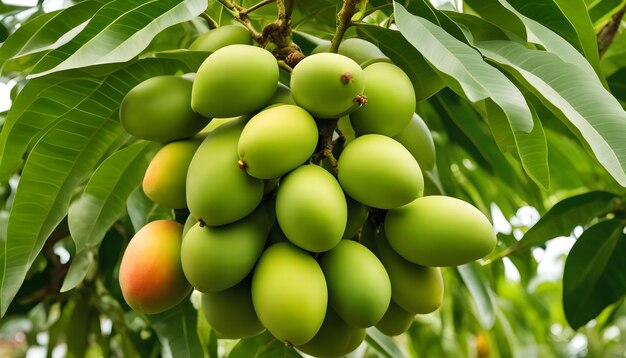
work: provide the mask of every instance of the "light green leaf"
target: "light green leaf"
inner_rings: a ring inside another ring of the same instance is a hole
[[[404,355],[398,346],[391,337],[388,336],[379,331],[376,327],[370,327],[366,329],[366,335],[365,340],[372,349],[379,353],[382,357],[389,358],[403,358]]]
[[[456,269],[461,277],[463,282],[467,288],[472,298],[477,310],[477,317],[482,326],[483,329],[488,330],[492,329],[495,322],[495,304],[491,289],[488,285],[489,280],[480,272],[481,268],[479,264],[476,262],[459,266]]]
[[[626,125],[626,113],[618,102],[597,80],[591,81],[576,65],[564,62],[557,56],[548,52],[529,49],[520,44],[502,41],[489,41],[476,44],[485,56],[498,63],[524,84],[532,92],[555,114],[562,120],[613,177],[621,186],[626,186]]]
[[[127,199],[130,195],[140,184],[146,169],[152,157],[158,148],[158,144],[150,142],[143,141],[131,145],[115,153],[104,161],[93,174],[81,196],[69,206],[68,221],[70,232],[75,243],[77,252],[87,249],[97,247],[110,227],[125,209]]]
[[[62,285],[60,292],[66,292],[72,289],[82,282],[91,268],[95,263],[95,257],[94,250],[82,250],[73,257],[69,268]]]
[[[18,66],[14,65],[8,70],[25,71],[47,52],[68,42],[77,34],[96,11],[105,4],[94,1],[84,1],[70,7],[38,16],[20,26],[0,47],[0,72],[6,72],[6,68],[11,62],[19,62]]]
[[[626,292],[626,236],[623,232],[625,222],[618,220],[606,220],[598,223],[584,231],[572,248],[566,260],[563,278],[563,308],[567,319],[572,328],[577,329],[596,317],[604,308],[620,299]]]
[[[493,134],[501,150],[505,151],[512,146],[517,149],[525,170],[534,181],[546,189],[549,185],[549,174],[547,164],[547,146],[542,127],[534,124],[539,122],[533,115],[524,97],[517,87],[503,74],[495,68],[484,62],[480,53],[447,33],[442,29],[426,20],[409,14],[400,4],[394,3],[397,26],[403,35],[440,74],[448,86],[471,102],[481,111],[486,114]]]
[[[53,86],[60,81],[58,76],[43,77],[36,80],[38,91],[37,97],[23,98],[31,93],[25,90],[17,97],[23,105],[17,108],[20,113],[13,117],[13,134],[9,138],[18,148],[20,138],[28,143],[33,131],[28,120],[39,115],[46,118],[48,129],[45,124],[38,129],[46,132],[33,148],[24,167],[16,193],[8,226],[8,237],[0,263],[0,310],[4,314],[23,281],[29,268],[50,234],[67,213],[71,196],[76,186],[88,175],[107,152],[113,143],[118,143],[121,136],[125,136],[118,120],[119,104],[126,93],[139,82],[156,75],[173,73],[179,68],[174,61],[150,59],[138,62],[108,76],[99,78],[84,79],[81,71],[64,73],[64,86]],[[18,151],[18,159],[23,154],[23,149]],[[24,132],[31,132],[30,136],[24,136]],[[3,164],[7,157],[3,156]]]
[[[190,358],[203,357],[203,352],[197,332],[197,312],[189,300],[185,300],[173,308],[166,311],[149,317],[153,327],[157,334],[162,345],[162,353],[163,357],[188,357]]]
[[[560,236],[569,236],[576,226],[582,225],[586,225],[594,219],[602,216],[615,209],[619,204],[619,197],[613,193],[602,191],[594,191],[567,198],[556,204],[542,216],[538,222],[527,231],[520,241],[494,256],[489,258],[489,262],[500,258],[531,247],[541,245],[547,241]]]
[[[418,101],[426,99],[430,97],[442,89],[445,85],[443,81],[439,76],[425,60],[423,56],[412,46],[407,41],[399,32],[372,25],[362,25],[357,28],[359,34],[375,44],[380,48],[383,53],[387,56],[408,75],[415,90],[416,98]]]
[[[207,0],[156,0],[147,2],[143,0],[116,0],[107,4],[97,12],[82,31],[68,43],[50,52],[36,64],[31,74],[35,76],[39,76],[54,72],[70,69],[109,63],[124,62],[131,60],[147,47],[153,38],[161,31],[170,26],[192,19],[201,13],[207,6]]]

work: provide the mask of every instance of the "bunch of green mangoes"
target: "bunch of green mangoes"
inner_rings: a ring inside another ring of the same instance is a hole
[[[136,233],[125,250],[120,269],[120,284],[126,301],[135,311],[159,313],[181,303],[193,288],[201,293],[201,306],[208,322],[222,338],[250,337],[267,330],[279,340],[313,356],[340,356],[355,350],[365,338],[365,328],[374,326],[387,335],[398,335],[408,329],[415,315],[433,312],[441,305],[444,290],[440,267],[460,265],[486,256],[496,245],[493,227],[483,213],[464,201],[441,195],[424,195],[424,173],[435,168],[434,142],[425,123],[415,112],[416,100],[410,78],[370,43],[359,39],[344,40],[337,53],[328,53],[321,46],[294,67],[286,85],[279,82],[280,70],[274,54],[254,45],[240,27],[223,26],[198,39],[192,49],[211,51],[194,76],[154,76],[128,92],[120,107],[121,125],[137,138],[165,143],[148,166],[142,185],[145,195],[161,206],[189,211],[185,225],[172,220],[152,221]],[[323,128],[337,124],[347,133],[340,141],[338,128],[334,134],[336,163],[327,155]]]

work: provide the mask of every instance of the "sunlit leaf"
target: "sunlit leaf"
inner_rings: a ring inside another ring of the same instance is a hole
[[[365,331],[367,332],[365,340],[369,345],[373,349],[377,352],[383,357],[388,358],[400,358],[404,357],[402,352],[392,338],[384,334],[374,327],[370,327]]]
[[[200,14],[207,6],[206,0],[157,0],[153,1],[133,0],[116,0],[107,4],[96,13],[84,29],[69,42],[53,50],[40,60],[33,69],[32,74],[38,76],[53,72],[107,63],[124,62],[131,60],[147,47],[154,36],[171,25],[190,20]]]
[[[486,278],[480,271],[481,267],[478,263],[472,263],[459,266],[456,268],[471,296],[472,297],[477,310],[478,318],[484,330],[490,330],[493,326],[496,320],[494,309],[495,304],[490,287]]]
[[[162,345],[162,357],[185,357],[194,358],[203,356],[203,352],[197,332],[197,312],[189,300],[185,300],[173,308],[161,313],[149,316],[152,326],[156,332]]]

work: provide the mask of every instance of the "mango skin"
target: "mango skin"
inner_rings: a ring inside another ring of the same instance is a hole
[[[224,338],[233,339],[237,339],[255,336],[263,332],[265,329],[259,321],[252,303],[251,290],[251,277],[248,277],[236,285],[223,291],[208,293],[202,293],[201,298],[202,311],[210,326],[214,329]]]
[[[346,196],[346,200],[348,213],[347,220],[347,224],[342,239],[350,239],[357,235],[359,231],[367,219],[369,214],[367,207],[351,198],[348,196]]]
[[[367,104],[350,114],[351,123],[357,135],[375,133],[390,136],[394,136],[407,126],[413,115],[416,103],[413,86],[408,76],[395,64],[381,62],[372,64],[363,70],[366,84],[364,93],[367,98]]]
[[[162,147],[155,155],[151,161],[145,173],[142,183],[142,188],[147,197],[159,205],[170,208],[179,209],[187,207],[186,196],[186,189],[187,173],[189,165],[195,153],[201,142],[201,139],[190,139],[171,142]]]
[[[385,268],[378,258],[368,249],[360,243],[349,240],[342,240],[336,247],[320,256],[319,263],[324,273],[327,282],[329,299],[329,304],[343,320],[356,327],[366,328],[374,325],[383,317],[391,299],[391,284]]]
[[[376,252],[380,260],[386,268],[391,283],[392,291],[392,300],[406,311],[415,314],[425,314],[430,313],[436,310],[440,307],[443,300],[443,294],[444,290],[442,274],[439,267],[427,267],[414,264],[404,259],[393,250],[382,232],[378,232],[376,236]]]
[[[279,105],[262,111],[251,118],[245,126],[241,134],[238,144],[238,152],[240,160],[244,163],[245,171],[251,176],[261,179],[270,179],[279,177],[298,167],[309,159],[315,150],[318,139],[318,130],[314,119],[307,111],[295,105]]]
[[[352,326],[345,322],[341,318],[332,308],[328,307],[322,326],[313,339],[303,345],[295,347],[305,353],[319,358],[330,357],[341,357],[355,350],[365,339],[366,329]]]
[[[313,257],[308,253],[289,243],[282,242],[273,245],[266,249],[261,256],[254,270],[252,278],[252,299],[255,310],[261,322],[273,336],[280,340],[297,346],[307,343],[316,335],[322,325],[326,313],[328,300],[327,287],[323,272]]]
[[[318,53],[305,58],[294,67],[291,76],[290,86],[293,98],[297,104],[305,109],[318,118],[338,118],[352,112],[359,107],[354,101],[355,97],[362,95],[365,87],[365,81],[362,69],[355,61],[345,56],[333,53]]]
[[[338,53],[352,59],[356,62],[363,68],[364,68],[373,63],[378,62],[392,62],[375,44],[360,38],[349,38],[342,41],[338,49]],[[329,52],[330,50],[331,43],[329,42],[317,46],[312,52],[312,54],[323,52]]]
[[[187,204],[191,214],[197,219],[201,219],[209,226],[223,225],[234,222],[250,214],[258,205],[263,197],[264,187],[263,180],[252,177],[237,167],[238,156],[237,151],[237,145],[240,134],[246,122],[246,116],[234,120],[230,120],[209,132],[204,140],[196,151],[188,169],[186,187],[187,193]]]
[[[275,57],[268,51],[262,48],[248,45],[235,44],[220,48],[207,57],[199,68],[192,88],[191,99],[191,106],[193,110],[207,117],[216,118],[232,117],[251,113],[264,107],[275,91],[278,82],[279,70]]]
[[[277,85],[276,91],[274,93],[267,103],[267,108],[273,105],[282,104],[290,104],[294,105],[296,104],[292,96],[290,88],[283,84],[279,82]]]
[[[138,138],[152,141],[165,143],[191,137],[207,125],[210,120],[194,112],[190,105],[193,81],[185,77],[163,75],[165,76],[155,76],[140,83],[129,91],[121,102],[119,115],[122,127],[130,134]]]
[[[493,250],[497,242],[493,227],[485,215],[469,203],[452,197],[434,195],[420,198],[405,206],[387,211],[385,218],[384,229],[390,244],[398,254],[410,262],[426,266],[458,266],[482,258]]]
[[[409,329],[416,315],[407,311],[398,306],[392,299],[390,304],[382,319],[374,326],[387,336],[396,336],[403,333]]]
[[[382,209],[389,209],[405,205],[423,195],[424,183],[421,169],[409,151],[396,141],[388,137],[377,134],[368,134],[356,138],[346,146],[338,160],[338,179],[347,195],[365,205]]]
[[[167,310],[175,306],[188,296],[192,288],[185,278],[181,265],[180,253],[183,225],[172,220],[157,220],[147,224],[134,235],[124,252],[120,266],[119,277],[120,285],[124,299],[134,310],[148,314],[156,314]]]
[[[406,127],[392,138],[400,143],[409,150],[420,166],[421,170],[431,170],[434,168],[436,160],[434,141],[429,129],[423,119],[416,113],[414,113],[412,118]]]
[[[310,164],[299,167],[283,178],[277,192],[276,203],[276,216],[279,224],[286,237],[293,243],[303,249],[314,252],[321,252],[329,250],[336,246],[342,238],[347,222],[347,205],[345,196],[338,182],[333,176],[320,166]]]
[[[242,281],[252,270],[265,245],[269,231],[274,221],[273,212],[265,206],[261,206],[250,215],[242,220],[226,225],[212,227],[208,226],[202,226],[198,223],[190,228],[183,241],[180,254],[183,271],[188,281],[200,292],[215,292],[227,289]]]
[[[229,45],[238,44],[252,45],[252,37],[246,28],[238,25],[225,25],[209,30],[195,39],[189,47],[189,50],[196,51],[203,51],[214,52],[221,48]]]

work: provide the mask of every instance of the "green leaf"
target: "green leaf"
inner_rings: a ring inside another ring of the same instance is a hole
[[[599,68],[599,59],[596,35],[588,13],[582,0],[507,0],[518,11],[526,16],[535,20],[558,34],[565,39],[588,59],[595,69]]]
[[[626,292],[626,235],[623,231],[625,223],[619,220],[606,220],[598,223],[584,231],[572,248],[566,260],[563,278],[563,306],[566,318],[572,328],[577,329],[596,317],[604,308],[620,299]]]
[[[408,75],[415,90],[416,98],[418,101],[426,99],[430,97],[442,89],[445,85],[441,78],[426,61],[424,58],[399,32],[372,25],[362,25],[357,28],[358,33],[363,37],[377,45],[386,56],[387,56]]]
[[[39,76],[54,72],[70,69],[109,63],[124,62],[131,60],[147,47],[153,38],[161,31],[170,26],[192,19],[201,13],[207,6],[207,0],[157,0],[147,2],[143,0],[116,0],[107,4],[97,12],[82,31],[68,43],[53,50],[40,60],[35,66],[31,74],[35,76]]]
[[[34,132],[28,120],[39,116],[44,117],[50,127],[33,148],[24,167],[16,193],[8,226],[8,238],[0,264],[0,308],[3,316],[23,281],[29,268],[40,251],[49,235],[66,214],[72,194],[75,188],[94,168],[114,143],[118,143],[121,136],[125,136],[118,119],[119,104],[126,93],[139,82],[156,75],[173,73],[178,69],[177,62],[152,59],[138,62],[106,77],[84,79],[82,70],[65,73],[64,86],[54,86],[59,82],[60,76],[47,76],[35,80],[39,89],[37,97],[23,98],[31,94],[24,90],[18,96],[22,105],[16,109],[22,112],[13,116],[12,135],[5,134],[6,127],[2,133],[10,139],[13,146],[22,147],[17,151],[20,158],[25,145],[20,140],[28,141],[29,136],[24,136],[24,132]],[[2,156],[2,164],[9,158]],[[46,123],[38,129],[45,129]]]
[[[82,29],[82,24],[86,23],[97,10],[101,8],[104,4],[94,1],[84,1],[65,9],[43,14],[32,19],[21,25],[3,44],[0,48],[0,72],[5,72],[5,67],[13,60],[20,59],[18,67],[12,66],[10,70],[18,70],[22,71],[33,65],[43,54],[68,42]]]
[[[569,236],[575,227],[582,225],[586,225],[594,219],[602,216],[616,208],[619,203],[619,197],[612,193],[604,191],[592,191],[564,199],[556,204],[542,216],[538,222],[528,230],[521,240],[516,243],[494,257],[490,257],[489,261],[493,261],[499,258],[506,256],[515,252],[527,249],[533,246],[541,245],[547,241],[556,237],[563,236]]]
[[[210,52],[200,51],[191,51],[184,49],[179,50],[161,51],[150,54],[146,57],[151,57],[171,59],[177,60],[182,63],[187,67],[187,71],[195,73],[200,66],[204,61],[210,54]]]
[[[403,358],[404,355],[398,346],[391,337],[384,334],[374,327],[370,327],[366,329],[366,335],[365,340],[372,349],[379,353],[382,357],[391,358]]]
[[[594,25],[604,21],[609,17],[622,6],[626,1],[622,0],[598,0],[600,1],[595,1],[587,8],[590,18]]]
[[[158,148],[158,144],[146,141],[142,141],[131,145],[115,153],[104,161],[93,174],[81,196],[69,206],[68,221],[71,234],[76,246],[76,251],[79,252],[85,249],[97,247],[108,230],[124,210],[129,196],[139,185],[152,157]]]
[[[242,339],[235,345],[228,356],[228,358],[247,358],[251,357],[260,358],[272,358],[276,357],[291,358],[301,358],[302,356],[293,348],[288,347],[282,342],[273,337],[268,331],[254,337]]]
[[[149,317],[153,327],[157,334],[162,345],[162,355],[165,357],[187,357],[192,358],[199,357],[203,357],[203,352],[197,332],[197,312],[189,300],[185,300],[173,308],[166,311]]]
[[[141,186],[140,186],[129,196],[127,203],[127,209],[134,231],[136,232],[149,222],[162,219],[175,219],[174,210],[160,206],[146,196]]]
[[[483,329],[488,330],[492,329],[495,322],[495,304],[491,289],[488,284],[488,281],[484,274],[482,274],[480,265],[476,262],[459,266],[456,269],[461,277],[471,296],[477,309],[477,317],[482,326]]]
[[[487,41],[476,44],[484,55],[501,65],[525,85],[533,93],[555,114],[562,120],[613,177],[621,186],[626,186],[626,117],[626,113],[618,102],[601,84],[598,80],[591,81],[576,65],[564,62],[557,56],[548,52],[529,49],[520,44],[503,41]]]
[[[608,76],[607,81],[612,94],[619,100],[626,103],[626,67],[625,67],[613,73],[609,78]]]
[[[403,35],[441,75],[445,83],[457,93],[471,102],[487,115],[493,135],[502,151],[506,151],[512,143],[517,150],[525,170],[534,181],[546,189],[549,185],[549,173],[547,165],[547,146],[542,127],[534,124],[539,122],[533,115],[521,92],[507,77],[495,68],[484,62],[481,55],[477,51],[453,37],[440,28],[424,19],[410,15],[401,5],[394,3],[397,26]]]
[[[94,250],[82,250],[72,257],[71,263],[62,285],[60,292],[66,292],[77,286],[83,281],[95,262],[95,257]]]

